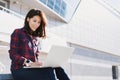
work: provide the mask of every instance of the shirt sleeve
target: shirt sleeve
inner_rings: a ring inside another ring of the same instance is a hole
[[[16,29],[11,35],[10,49],[9,52],[10,58],[13,62],[17,62],[19,64],[23,64],[25,59],[24,57],[20,55],[18,50],[20,42],[19,43],[20,39],[19,41],[19,35],[20,33],[18,29]]]

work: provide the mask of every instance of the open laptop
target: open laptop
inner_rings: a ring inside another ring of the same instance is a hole
[[[64,66],[65,65],[72,54],[74,50],[75,49],[71,47],[63,46],[53,45],[50,50],[47,56],[44,61],[44,65],[40,67],[36,66],[30,68],[35,68],[48,67],[57,67]]]
[[[61,46],[55,45],[53,45],[50,50],[47,57],[46,57],[43,67],[55,67],[64,66],[65,65],[72,54],[74,50],[74,48],[70,47]]]

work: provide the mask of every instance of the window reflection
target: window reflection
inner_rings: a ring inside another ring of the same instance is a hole
[[[67,13],[65,11],[61,9],[60,14],[61,16],[65,17],[65,13]]]
[[[54,9],[59,15],[60,11],[61,0],[55,0],[55,4]]]
[[[66,3],[63,1],[62,0],[61,8],[64,12],[66,9]]]
[[[54,0],[48,0],[47,6],[51,8],[52,10],[54,6]]]
[[[60,6],[55,5],[54,9],[56,13],[57,11],[58,15],[60,11]]]
[[[46,4],[47,0],[39,0],[43,3]]]
[[[74,13],[79,4],[81,0],[38,0],[40,1],[50,8],[51,9],[55,11],[53,12],[55,12],[66,20],[69,21]],[[74,4],[73,5],[73,3],[74,3]]]
[[[48,7],[52,9],[63,17],[65,17],[67,4],[62,0],[40,0],[42,3],[47,4]]]
[[[55,5],[60,6],[62,0],[55,0]]]
[[[62,1],[60,14],[61,16],[65,17],[66,9],[66,3],[63,1]]]

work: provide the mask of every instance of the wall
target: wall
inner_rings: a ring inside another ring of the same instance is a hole
[[[15,28],[19,28],[23,27],[23,22],[24,24],[23,20],[15,16],[2,11],[0,11],[0,25],[1,27],[0,32],[1,36],[0,34],[0,40],[4,41],[9,43],[10,39],[10,35],[14,30]]]
[[[53,27],[50,28],[51,32],[53,32],[63,37],[66,37],[68,41],[84,46],[98,50],[106,52],[112,54],[116,55],[120,55],[120,48],[119,50],[120,45],[119,43],[120,37],[118,33],[120,29],[119,24],[120,24],[120,20],[110,12],[106,8],[101,5],[95,0],[82,0],[75,14],[72,19],[68,24],[64,23],[61,22],[61,25],[57,24]],[[57,22],[55,20],[53,24]]]
[[[120,21],[118,17],[117,17],[103,6],[99,4],[96,0],[82,0],[75,14],[71,20],[68,24],[66,23],[60,22],[54,19],[54,20],[50,17],[48,17],[49,21],[47,22],[51,23],[47,26],[49,28],[50,32],[52,32],[65,38],[66,38],[67,41],[78,45],[87,48],[91,49],[89,50],[88,49],[86,54],[86,52],[79,52],[82,51],[80,46],[79,51],[77,55],[75,54],[73,54],[72,58],[76,60],[71,64],[68,64],[70,70],[68,70],[68,73],[73,76],[72,77],[73,80],[112,80],[112,65],[114,64],[119,65],[120,59],[119,61],[120,52],[120,48],[119,50],[120,44],[118,43],[120,39],[120,38],[118,33],[120,29],[119,25],[120,23]],[[98,53],[93,52],[94,50],[96,51],[100,51],[99,56]],[[91,50],[92,48],[93,50],[91,53]],[[111,55],[112,56],[107,56],[107,55]],[[97,58],[100,57],[102,58]],[[77,62],[78,60],[78,64]],[[85,55],[82,55],[83,54]],[[107,65],[104,65],[105,64]],[[102,66],[103,65],[105,66]]]

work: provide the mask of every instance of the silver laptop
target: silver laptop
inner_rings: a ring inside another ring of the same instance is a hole
[[[35,68],[48,67],[58,67],[62,66],[63,67],[68,61],[68,60],[72,54],[74,50],[74,48],[70,47],[61,46],[55,45],[53,45],[50,50],[47,56],[44,61],[44,65],[39,67],[40,66],[28,67],[24,67],[27,68]]]
[[[55,67],[64,66],[65,65],[72,54],[74,50],[74,48],[70,47],[61,46],[55,45],[53,45],[50,50],[47,57],[46,57],[43,67]]]

